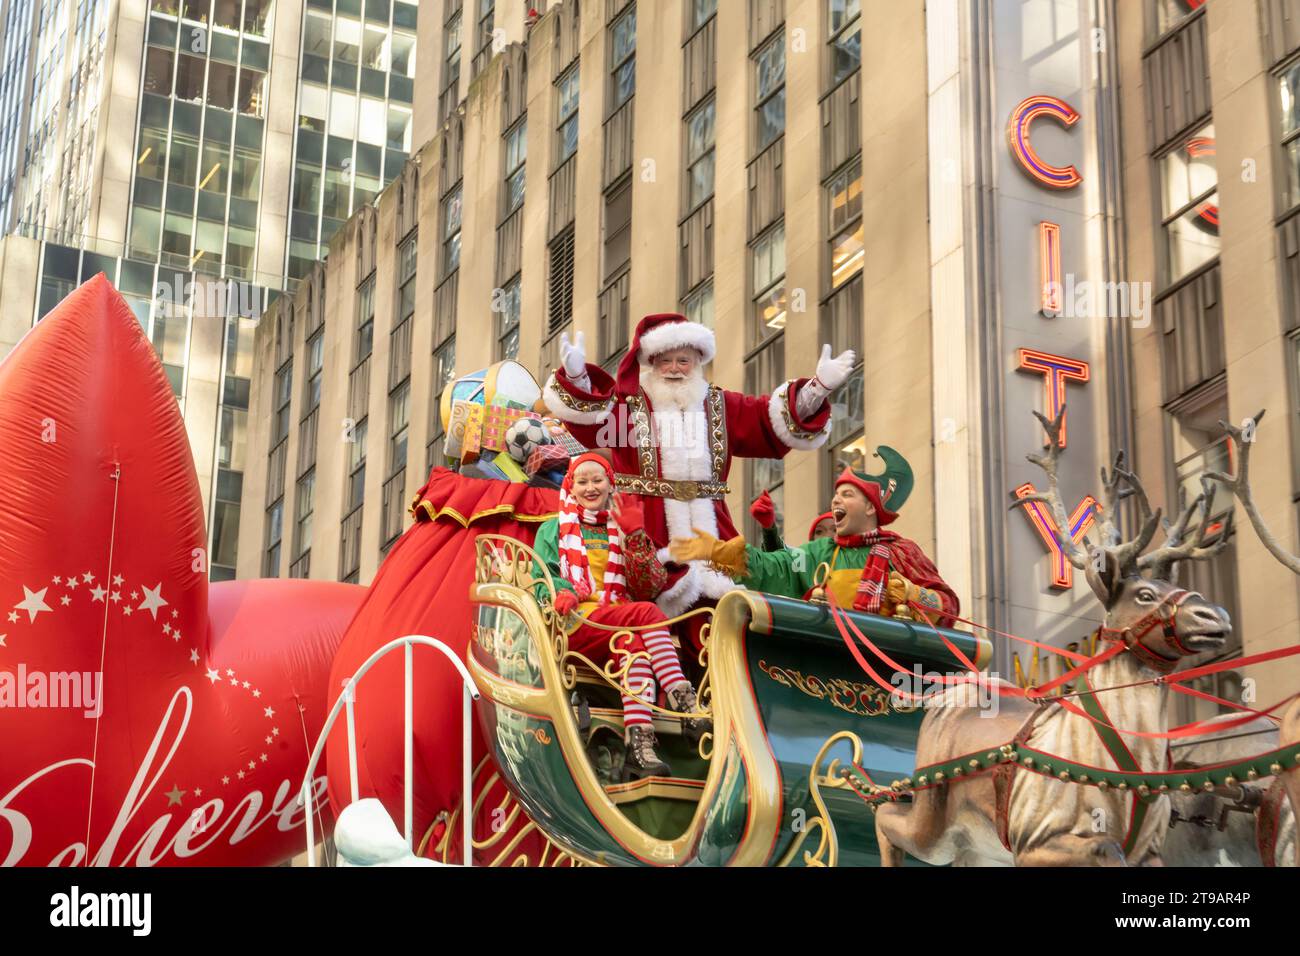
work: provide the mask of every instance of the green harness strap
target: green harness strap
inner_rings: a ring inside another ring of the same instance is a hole
[[[1114,727],[1097,698],[1088,678],[1085,674],[1081,679],[1084,689],[1078,698],[1080,705],[1092,719],[1093,727],[1107,752],[1120,770],[1129,773],[1142,773],[1143,769],[1136,760],[1119,733]],[[1126,855],[1132,851],[1151,804],[1152,796],[1133,793],[1134,801],[1127,832],[1122,847]]]

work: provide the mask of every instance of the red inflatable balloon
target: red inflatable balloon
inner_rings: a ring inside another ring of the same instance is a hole
[[[0,863],[7,865],[264,865],[303,851],[303,809],[296,803],[308,755],[325,717],[328,664],[365,589],[327,582],[255,581],[208,586],[202,502],[184,424],[155,352],[126,303],[101,275],[84,284],[34,328],[0,366],[0,454],[6,491],[0,513]]]
[[[394,545],[375,578],[335,658],[330,680],[332,705],[345,681],[382,645],[406,635],[424,635],[444,641],[464,660],[477,614],[469,597],[475,573],[475,540],[480,533],[502,534],[530,543],[540,520],[557,512],[558,493],[514,483],[465,477],[436,468],[420,495],[415,522]],[[458,671],[437,651],[417,646],[413,653],[414,716],[413,841],[425,856],[461,863],[460,822],[453,824],[446,853],[434,854],[446,821],[461,805],[462,684]],[[400,829],[403,819],[404,713],[403,654],[395,652],[380,660],[358,683],[355,708],[359,798],[378,797]],[[473,728],[475,761],[474,793],[481,806],[474,820],[475,840],[494,836],[492,851],[475,855],[477,865],[497,862],[506,847],[511,860],[538,861],[545,839],[538,832],[516,833],[530,824],[521,811],[508,833],[494,833],[492,812],[508,795],[487,759],[476,720]],[[347,741],[341,719],[327,744],[330,800],[337,814],[351,802]]]

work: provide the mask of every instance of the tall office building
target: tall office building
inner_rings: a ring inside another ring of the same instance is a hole
[[[729,506],[739,516],[759,490],[772,488],[794,543],[828,500],[834,475],[887,443],[912,461],[918,484],[897,527],[927,548],[975,621],[1061,644],[1086,641],[1098,614],[1094,597],[1053,548],[1059,534],[1084,535],[1095,513],[1098,468],[1125,447],[1154,504],[1169,510],[1227,457],[1217,419],[1240,421],[1267,406],[1253,451],[1255,495],[1276,536],[1296,552],[1300,482],[1300,110],[1300,1],[918,0],[889,4],[839,0],[564,1],[490,57],[479,6],[448,5],[419,27],[422,46],[434,52],[439,107],[404,174],[335,234],[328,258],[256,330],[239,572],[368,581],[407,520],[406,507],[442,454],[438,399],[453,377],[513,356],[541,377],[556,365],[559,334],[584,330],[592,361],[614,367],[639,316],[678,307],[718,330],[713,381],[756,394],[814,368],[821,342],[858,349],[862,366],[836,397],[833,435],[825,450],[732,469]],[[1293,643],[1300,616],[1298,584],[1244,526],[1218,559],[1186,569],[1184,578],[1232,612],[1235,636],[1227,656]],[[1046,480],[1026,459],[1045,439],[1031,412],[1069,407],[1060,486],[1077,520],[1067,532],[1014,501]],[[1214,675],[1199,687],[1238,700],[1253,677],[1260,702],[1294,691],[1296,667]],[[1004,652],[998,670],[1034,669],[1033,655]],[[1219,497],[1210,540],[1231,503]]]
[[[323,251],[333,230],[393,177],[411,152],[416,92],[418,6],[406,0],[315,0],[297,4],[258,0],[0,0],[0,230],[0,282],[0,350],[6,351],[77,284],[103,270],[127,298],[158,351],[186,419],[210,521],[213,577],[234,575],[253,327],[269,299],[295,282]],[[436,112],[435,92],[425,108]]]

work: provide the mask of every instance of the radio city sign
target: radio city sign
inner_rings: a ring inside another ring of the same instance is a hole
[[[1083,182],[1083,176],[1076,165],[1055,165],[1042,157],[1033,145],[1033,133],[1036,123],[1054,122],[1068,131],[1078,123],[1081,114],[1067,102],[1054,96],[1037,95],[1026,98],[1012,112],[1007,125],[1008,146],[1013,160],[1031,181],[1046,191],[1057,192],[1073,190]],[[1048,552],[1051,587],[1066,591],[1073,586],[1072,568],[1064,554],[1062,540],[1079,541],[1095,523],[1099,505],[1094,496],[1086,495],[1069,516],[1069,526],[1061,529],[1048,509],[1033,501],[1020,508]],[[1062,229],[1059,223],[1044,220],[1037,225],[1040,283],[1037,310],[1045,319],[1077,315],[1077,284],[1062,275]],[[1016,370],[1043,378],[1042,414],[1053,420],[1065,404],[1067,385],[1085,387],[1090,380],[1090,365],[1084,360],[1028,348],[1018,348]],[[1010,492],[1018,501],[1036,493],[1035,485],[1027,481]],[[1060,443],[1064,448],[1068,442],[1067,422],[1062,420]]]

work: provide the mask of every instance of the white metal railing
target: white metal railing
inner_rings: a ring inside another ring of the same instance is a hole
[[[481,696],[461,659],[442,641],[422,635],[409,635],[394,640],[375,651],[346,683],[343,692],[332,708],[314,747],[303,779],[301,799],[305,809],[308,866],[315,866],[313,851],[315,842],[311,782],[326,743],[341,710],[346,710],[350,792],[349,805],[359,799],[355,720],[356,689],[361,678],[383,657],[400,647],[404,650],[404,808],[403,830],[408,849],[414,852],[413,835],[413,729],[412,725],[414,698],[412,662],[414,645],[431,647],[441,652],[458,670],[463,684],[462,741],[462,823],[465,866],[472,866],[472,767],[471,738],[472,702]]]

